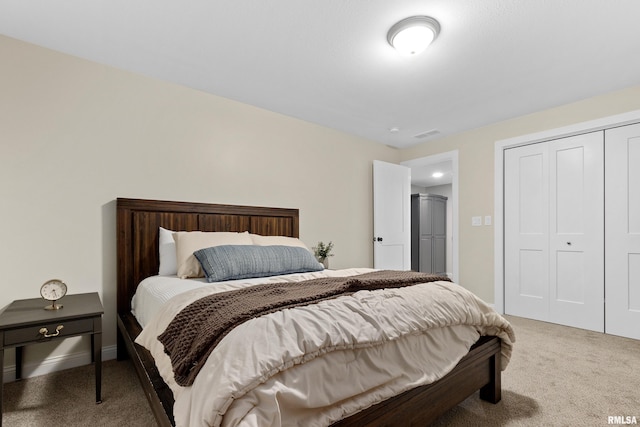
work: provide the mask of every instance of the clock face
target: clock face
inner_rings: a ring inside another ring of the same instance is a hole
[[[46,282],[42,285],[40,291],[41,295],[45,300],[54,301],[59,299],[65,296],[67,291],[67,285],[60,280],[54,279]]]

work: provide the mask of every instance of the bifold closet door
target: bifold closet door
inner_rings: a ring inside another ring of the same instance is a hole
[[[505,150],[505,214],[505,312],[509,314],[604,332],[604,188],[603,131]]]
[[[606,333],[640,339],[640,124],[618,127],[606,131],[605,157],[606,217]]]
[[[504,162],[504,237],[505,252],[504,256],[505,276],[505,313],[538,320],[548,320],[549,314],[549,178],[548,143],[541,143],[506,150]]]
[[[600,131],[592,133],[559,139],[550,143],[550,219],[549,223],[550,229],[550,322],[597,331],[604,332],[604,161],[604,132]]]

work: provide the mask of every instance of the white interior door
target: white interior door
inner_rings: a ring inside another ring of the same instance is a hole
[[[616,128],[606,131],[605,158],[605,182],[607,203],[605,212],[606,226],[605,254],[606,258],[606,333],[640,339],[640,124]]]
[[[504,253],[505,313],[543,321],[548,320],[549,312],[549,176],[548,143],[541,143],[506,150],[504,162]]]
[[[604,330],[604,192],[603,131],[505,150],[504,183],[505,313],[599,331]]]
[[[550,181],[549,205],[550,211],[549,220],[550,232],[549,241],[550,281],[549,320],[555,323],[597,331],[604,332],[604,174],[603,143],[604,133],[600,131],[556,140],[549,143]]]
[[[373,215],[374,229],[374,268],[384,269],[407,270],[411,268],[410,259],[410,168],[403,166],[375,160],[373,164],[373,203],[374,211]]]

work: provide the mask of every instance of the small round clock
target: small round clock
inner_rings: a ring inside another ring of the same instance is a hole
[[[43,307],[48,310],[58,310],[64,307],[61,305],[57,305],[55,302],[65,296],[67,292],[67,285],[60,280],[56,279],[52,279],[47,281],[41,286],[40,291],[42,298],[48,301],[51,301],[51,305]]]

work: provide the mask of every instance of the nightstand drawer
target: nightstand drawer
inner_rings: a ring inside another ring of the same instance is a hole
[[[38,325],[27,327],[14,329],[5,331],[4,336],[4,346],[9,346],[45,341],[55,337],[56,338],[93,332],[93,318],[62,321],[54,323],[45,323]],[[47,337],[39,331],[43,328],[47,329],[46,334],[51,336]],[[60,325],[64,326],[57,330]]]

